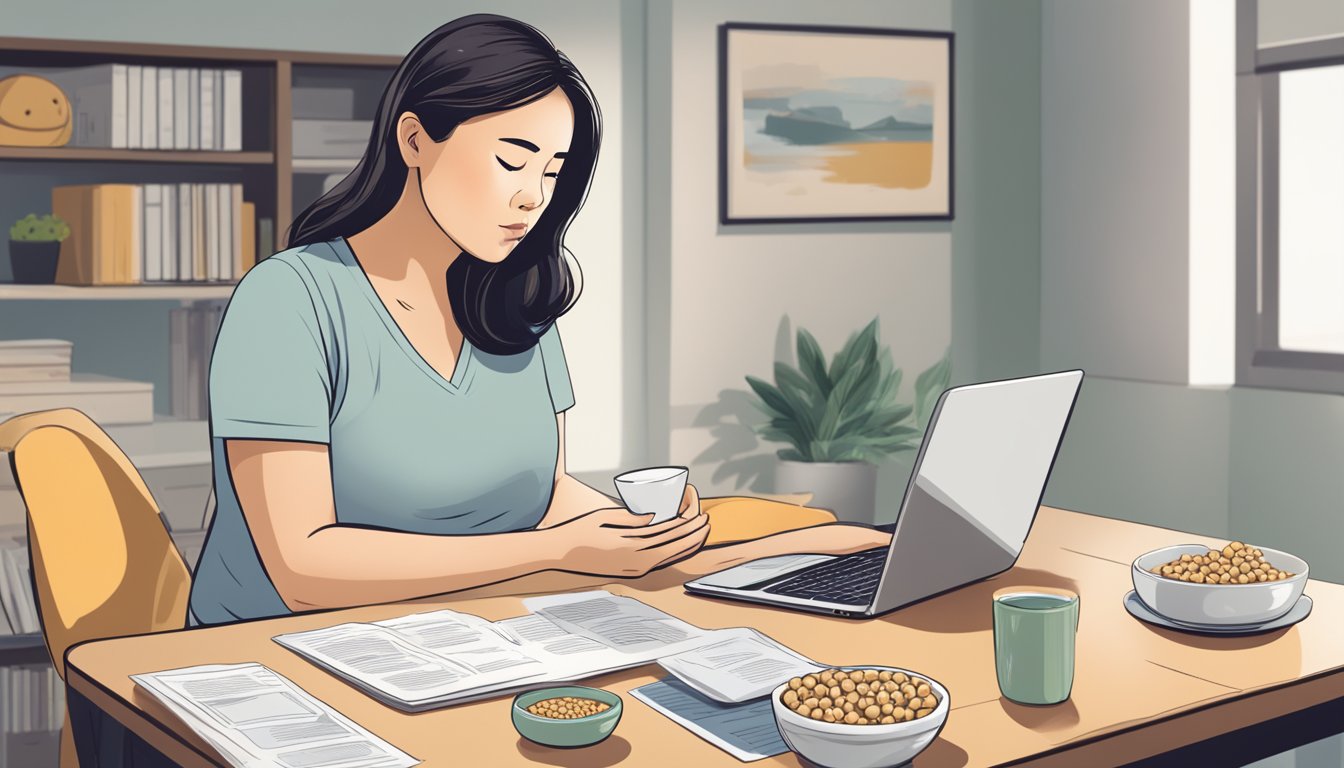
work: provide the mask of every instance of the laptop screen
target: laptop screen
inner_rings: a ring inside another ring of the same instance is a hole
[[[879,613],[980,579],[1009,568],[1019,555],[1035,515],[1082,379],[1081,370],[961,387],[946,391],[935,411],[898,516],[894,539],[874,606]]]

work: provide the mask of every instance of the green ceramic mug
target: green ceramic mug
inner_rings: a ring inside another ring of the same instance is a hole
[[[1075,640],[1080,614],[1079,595],[1069,590],[1041,587],[1012,587],[996,591],[993,598],[993,619],[995,660],[999,687],[1003,695],[1014,702],[1039,705],[1061,703],[1069,698],[1074,678]]]

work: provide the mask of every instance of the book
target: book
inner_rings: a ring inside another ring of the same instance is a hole
[[[215,150],[224,150],[224,133],[226,120],[224,114],[224,70],[213,70],[215,105],[214,115],[215,119],[215,125],[213,129]]]
[[[159,76],[157,67],[146,65],[142,67],[141,102],[141,148],[148,149],[158,149],[159,126],[158,121],[158,109],[159,105],[158,88]]]
[[[698,691],[732,692],[757,697],[798,672],[820,671],[824,666],[800,656],[749,628],[703,630],[640,601],[599,591],[529,598],[523,603],[533,613],[496,622],[448,609],[419,613],[371,623],[354,622],[276,636],[275,641],[369,694],[378,701],[403,711],[417,712],[558,682],[577,680],[666,659],[667,670]],[[702,653],[675,663],[681,655],[726,642],[756,643],[726,660]]]
[[[234,267],[238,259],[235,253],[239,210],[241,199],[241,187],[236,184],[223,184],[220,191],[221,199],[220,221],[221,241],[220,249],[221,257],[221,280],[232,281],[235,277]]]
[[[18,628],[15,634],[31,634],[41,632],[41,627],[31,586],[29,559],[26,545],[11,545],[0,552],[0,559],[3,563],[6,582],[4,592],[0,596],[0,601],[5,602],[5,612],[12,627]]]
[[[185,68],[174,68],[173,73],[173,111],[173,149],[184,150],[191,148],[189,135],[191,94],[190,83],[190,70]]]
[[[70,101],[74,124],[70,144],[81,147],[127,148],[127,66],[120,64],[105,64],[44,72],[44,76],[60,87]]]
[[[135,186],[127,184],[63,185],[52,189],[52,211],[71,225],[71,235],[61,242],[56,279],[57,283],[71,285],[101,285],[124,284],[130,280],[130,265],[135,244],[135,227],[139,218],[135,200]]]
[[[70,380],[70,368],[68,364],[34,365],[8,365],[0,364],[0,383],[7,382],[32,382],[61,381]]]
[[[142,129],[141,122],[143,113],[142,104],[142,80],[143,74],[141,65],[127,65],[127,149],[142,149]]]
[[[215,145],[215,83],[214,70],[202,70],[200,77],[200,148],[204,150],[211,150],[218,149]]]
[[[193,189],[194,185],[187,183],[179,183],[177,187],[178,206],[175,224],[177,236],[177,261],[176,278],[180,281],[192,281],[194,272],[194,242],[192,237],[193,215],[192,211]]]
[[[201,133],[201,70],[193,68],[189,70],[189,101],[188,124],[188,149],[197,150],[202,148],[200,143]]]
[[[13,340],[0,340],[0,363],[7,362],[20,362],[32,360],[35,356],[39,356],[43,359],[50,358],[61,359],[68,363],[71,358],[73,350],[73,343],[67,340],[53,339],[15,339]]]
[[[191,280],[198,282],[207,281],[207,256],[205,240],[206,220],[205,195],[205,184],[201,183],[191,184],[192,195],[191,206],[192,217],[191,224],[191,235],[192,261]]]
[[[71,374],[72,344],[68,341],[48,339],[22,339],[0,342],[0,382],[41,382],[69,380]],[[0,412],[0,421],[4,421],[5,415]]]
[[[174,184],[161,184],[163,193],[161,233],[162,249],[162,272],[164,281],[174,281],[178,279],[178,238],[177,234],[178,220],[178,186]]]
[[[354,118],[354,89],[347,87],[305,87],[297,86],[292,88],[292,115],[294,119],[349,120]]]
[[[240,280],[256,262],[257,244],[256,227],[255,204],[251,202],[241,202],[241,247],[239,251],[239,266],[235,273],[235,280]],[[239,185],[239,194],[241,194],[241,185]]]
[[[292,145],[294,158],[357,158],[362,155],[368,143],[373,123],[367,120],[316,120],[294,119],[292,123]]]
[[[85,373],[73,373],[69,381],[19,382],[0,382],[0,410],[21,413],[67,407],[77,408],[101,425],[153,422],[153,384]]]
[[[158,130],[157,147],[164,150],[170,150],[175,148],[175,130],[174,126],[175,106],[174,100],[175,90],[175,69],[168,67],[157,67],[158,82],[157,89],[158,100],[157,119]]]
[[[257,222],[257,230],[258,242],[257,261],[269,257],[274,251],[276,245],[274,230],[274,220],[270,217],[258,217]]]
[[[213,282],[221,279],[220,268],[220,197],[219,193],[221,184],[208,183],[204,185],[205,227],[204,237],[205,243],[206,267],[206,280]]]
[[[130,241],[127,260],[122,264],[122,282],[126,284],[143,284],[144,224],[143,212],[144,208],[143,197],[144,185],[131,185],[132,197],[130,211]]]
[[[224,120],[222,138],[223,138],[222,149],[226,151],[240,151],[242,147],[242,72],[238,70],[225,70],[222,75]]]
[[[170,340],[171,409],[174,417],[180,419],[195,419],[195,407],[192,403],[188,383],[190,336],[190,308],[176,308],[171,310],[169,320]]]
[[[163,281],[162,237],[163,191],[165,185],[155,184],[145,184],[144,189],[143,230],[143,248],[144,282],[155,283]]]

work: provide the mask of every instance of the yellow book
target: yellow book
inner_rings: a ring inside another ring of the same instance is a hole
[[[95,270],[95,284],[123,285],[132,283],[131,264],[133,245],[133,227],[135,187],[129,184],[101,184],[94,186],[93,201],[96,262],[99,266]]]
[[[241,208],[241,246],[238,250],[240,260],[239,267],[235,271],[235,278],[239,280],[256,261],[255,204],[251,202],[243,202]]]
[[[129,283],[132,278],[131,258],[136,257],[133,228],[135,186],[127,184],[99,184],[54,187],[52,191],[52,211],[69,224],[72,233],[61,245],[56,282],[69,285],[108,285]]]

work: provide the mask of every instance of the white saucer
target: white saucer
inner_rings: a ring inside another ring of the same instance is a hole
[[[1290,626],[1304,619],[1310,614],[1313,604],[1311,598],[1304,594],[1288,612],[1281,617],[1262,623],[1227,625],[1214,625],[1187,623],[1165,617],[1155,612],[1141,600],[1135,591],[1131,590],[1125,596],[1123,602],[1125,608],[1133,616],[1139,620],[1166,628],[1190,633],[1216,635],[1236,635],[1253,634],[1271,631]]]

